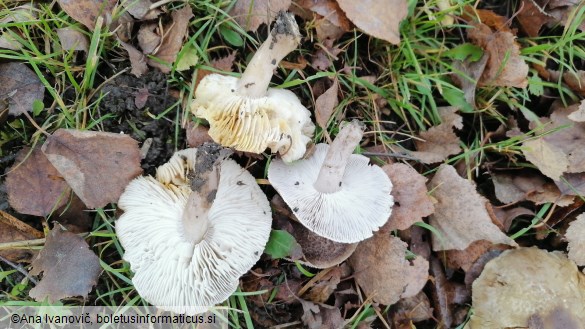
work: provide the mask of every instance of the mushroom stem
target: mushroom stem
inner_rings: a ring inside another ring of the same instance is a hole
[[[237,94],[254,98],[259,98],[265,96],[267,90],[271,80],[274,70],[283,58],[298,47],[301,38],[298,26],[292,14],[284,12],[280,12],[272,29],[269,36],[263,43],[253,57],[239,80],[237,87]]]
[[[333,193],[341,190],[342,181],[347,163],[354,150],[361,140],[363,136],[363,132],[364,126],[358,120],[353,120],[352,122],[343,126],[328,150],[318,176],[314,184],[314,188],[318,191],[324,193]]]
[[[208,213],[215,199],[219,183],[220,173],[220,163],[232,152],[229,150],[225,150],[217,144],[211,143],[207,143],[197,150],[197,156],[194,167],[195,171],[189,175],[192,191],[187,202],[185,211],[183,214],[183,223],[186,237],[195,244],[203,240],[209,226]]]

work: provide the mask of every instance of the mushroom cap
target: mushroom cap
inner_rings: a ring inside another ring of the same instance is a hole
[[[318,235],[312,232],[301,224],[291,221],[293,229],[292,235],[301,247],[303,254],[303,258],[298,260],[301,264],[320,269],[336,266],[344,261],[352,255],[358,245],[357,243],[348,244],[335,242],[331,240]]]
[[[314,186],[329,147],[327,144],[317,144],[314,153],[311,157],[288,164],[277,159],[271,162],[268,172],[268,179],[292,210],[299,221],[312,232],[336,242],[347,243],[353,243],[361,241],[370,237],[389,219],[394,201],[391,194],[392,184],[389,178],[380,167],[369,164],[369,159],[361,155],[352,154],[348,161],[341,184],[341,190],[333,193],[323,193],[316,190]]]
[[[116,221],[116,232],[125,251],[123,258],[129,262],[135,274],[132,280],[137,292],[148,302],[162,309],[179,313],[195,314],[204,312],[212,306],[225,300],[237,289],[240,276],[247,272],[259,259],[269,238],[272,218],[268,201],[251,175],[232,160],[224,160],[220,166],[220,180],[215,200],[208,213],[208,228],[202,241],[193,244],[187,236],[181,219],[191,191],[186,185],[165,184],[151,177],[139,177],[132,181],[121,196],[118,205],[126,212]]]
[[[289,90],[269,88],[265,97],[253,98],[242,96],[237,93],[238,78],[216,74],[209,74],[200,81],[195,93],[195,99],[191,105],[191,110],[196,116],[206,119],[210,125],[209,134],[215,142],[227,147],[232,147],[239,151],[261,153],[268,147],[273,152],[280,153],[284,161],[289,162],[301,158],[305,153],[307,143],[311,140],[315,127],[310,118],[310,113],[300,102],[294,93]]]
[[[535,248],[521,248],[506,251],[486,264],[480,276],[472,284],[472,303],[474,311],[466,328],[472,329],[481,328],[561,328],[565,329],[582,328],[585,321],[585,275],[579,271],[576,265],[559,252],[549,252]]]

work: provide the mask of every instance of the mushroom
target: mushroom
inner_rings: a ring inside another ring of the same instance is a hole
[[[577,266],[562,253],[558,252],[549,252],[535,248],[521,248],[505,251],[499,256],[487,263],[479,277],[472,284],[472,304],[474,312],[465,328],[471,329],[482,328],[558,328],[571,329],[582,328],[585,323],[585,275],[578,270]]]
[[[240,276],[247,272],[259,259],[269,238],[272,218],[268,201],[252,176],[218,149],[205,145],[201,148],[176,152],[168,163],[158,168],[156,177],[138,177],[129,184],[119,200],[118,205],[125,213],[116,221],[116,232],[125,252],[123,259],[129,262],[134,274],[132,281],[138,293],[148,302],[162,309],[179,313],[195,314],[204,312],[214,305],[223,302],[237,289]]]
[[[354,243],[371,237],[389,218],[393,204],[393,198],[391,194],[392,182],[380,167],[369,165],[369,159],[361,155],[351,154],[363,136],[363,126],[355,120],[343,127],[331,145],[323,144],[316,145],[314,154],[307,159],[297,161],[287,165],[281,160],[272,160],[268,172],[268,179],[292,210],[299,221],[312,232],[336,242],[347,243]]]
[[[254,55],[240,79],[233,77],[210,73],[201,80],[195,92],[195,99],[191,105],[191,111],[198,117],[206,119],[210,125],[209,135],[218,143],[227,147],[232,147],[239,151],[261,153],[267,148],[282,155],[283,161],[290,162],[303,156],[306,150],[306,145],[312,137],[315,127],[310,118],[310,113],[300,102],[294,93],[288,90],[268,88],[274,70],[282,59],[298,46],[301,37],[296,23],[292,14],[281,12],[278,16],[274,27],[269,36]]]

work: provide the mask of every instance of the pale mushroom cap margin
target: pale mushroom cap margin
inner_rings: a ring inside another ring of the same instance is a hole
[[[255,153],[261,153],[268,147],[273,152],[280,153],[284,161],[289,162],[299,159],[304,155],[307,143],[311,140],[315,127],[310,118],[310,113],[300,102],[293,92],[282,89],[269,88],[265,97],[253,98],[237,95],[238,78],[216,74],[209,74],[201,80],[195,93],[195,99],[191,105],[191,111],[198,117],[206,119],[210,125],[209,134],[215,142],[227,147],[232,147],[236,150]]]
[[[162,309],[179,313],[195,314],[204,312],[210,307],[227,299],[237,288],[240,276],[244,274],[255,264],[262,254],[270,233],[272,217],[268,201],[251,175],[232,160],[224,160],[221,165],[220,183],[215,201],[208,214],[210,224],[204,239],[198,244],[191,243],[184,237],[181,216],[190,193],[189,189],[175,187],[170,189],[152,177],[140,177],[131,182],[117,204],[126,212],[116,221],[116,232],[125,251],[123,259],[129,262],[134,273],[133,283],[139,294],[150,303]]]
[[[380,167],[369,164],[369,159],[361,155],[353,154],[349,158],[342,181],[342,190],[332,193],[322,193],[316,190],[313,185],[317,178],[329,147],[327,144],[317,144],[314,153],[310,158],[286,164],[279,160],[272,161],[268,171],[268,178],[270,182],[289,206],[300,222],[306,227],[315,233],[334,241],[344,243],[355,243],[369,238],[389,219],[394,202],[391,194],[392,184],[390,180]]]

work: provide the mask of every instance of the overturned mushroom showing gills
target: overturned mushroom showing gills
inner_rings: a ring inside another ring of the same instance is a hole
[[[393,204],[393,198],[391,194],[392,184],[390,180],[380,167],[370,165],[367,157],[351,154],[362,138],[364,127],[356,120],[342,128],[332,145],[320,144],[316,145],[314,154],[310,158],[297,161],[287,165],[283,161],[275,160],[271,162],[268,173],[269,181],[289,206],[299,221],[310,230],[319,235],[334,241],[344,243],[354,243],[368,238],[388,220]]]
[[[196,116],[206,119],[210,125],[209,135],[218,143],[224,146],[247,152],[260,153],[268,148],[281,154],[284,161],[288,162],[301,158],[306,150],[306,144],[310,141],[315,128],[310,118],[310,113],[300,102],[294,93],[288,90],[268,88],[274,70],[282,59],[298,46],[301,37],[296,23],[292,14],[281,12],[269,36],[254,55],[240,79],[233,77],[216,74],[209,74],[200,81],[195,93],[195,99],[191,105],[191,110]]]
[[[211,307],[226,300],[237,288],[240,276],[247,272],[261,256],[270,233],[272,217],[268,201],[251,175],[232,160],[224,160],[221,152],[204,148],[178,151],[168,163],[158,168],[156,177],[139,177],[130,183],[117,204],[125,213],[116,221],[116,232],[125,251],[124,260],[128,261],[134,273],[133,283],[138,293],[148,302],[162,309],[179,313],[194,314],[205,312]]]

